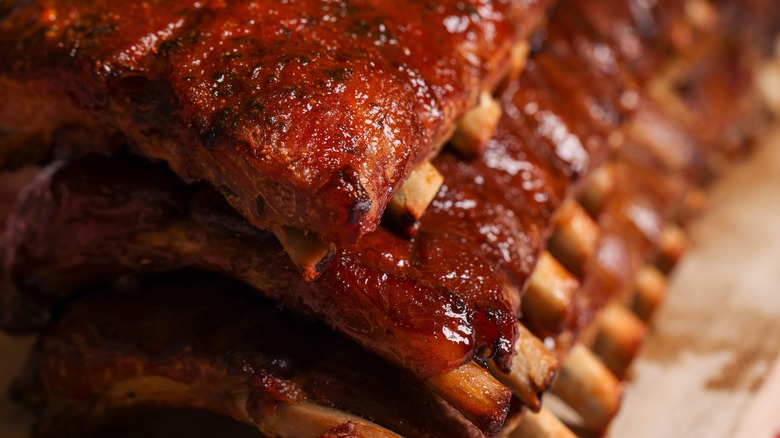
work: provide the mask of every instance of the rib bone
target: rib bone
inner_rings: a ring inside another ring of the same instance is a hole
[[[605,164],[594,170],[587,180],[579,197],[582,205],[592,216],[597,217],[607,196],[614,188],[616,184],[616,173],[614,167],[609,164]]]
[[[442,176],[430,162],[424,162],[416,167],[411,173],[389,204],[387,213],[397,222],[406,227],[420,219],[422,215],[437,194],[444,180]]]
[[[462,154],[468,157],[474,157],[479,155],[483,152],[494,132],[502,115],[501,105],[487,92],[481,92],[478,105],[465,114],[463,118],[459,121],[458,126],[451,140],[452,145]]]
[[[573,201],[566,201],[556,216],[554,232],[548,243],[549,250],[564,267],[574,274],[580,276],[584,273],[584,264],[592,257],[596,247],[599,235],[599,228],[587,214],[582,207]]]
[[[375,437],[400,438],[400,436],[386,429],[360,418],[349,415],[334,409],[304,402],[296,404],[285,404],[278,406],[273,414],[265,418],[263,423],[257,427],[268,436],[288,437],[292,438],[310,436],[318,436],[334,429],[342,427],[351,434],[361,437]]]
[[[305,281],[312,281],[319,277],[331,260],[334,253],[333,249],[319,238],[313,234],[307,234],[300,230],[288,227],[280,227],[273,231],[275,235],[290,257],[295,266],[300,270]]]
[[[495,377],[504,384],[508,386],[519,399],[533,411],[538,411],[541,407],[541,401],[543,393],[548,390],[557,369],[558,363],[554,355],[546,349],[543,343],[520,324],[518,324],[519,336],[515,346],[515,355],[513,359],[511,373],[506,374],[499,370],[492,360],[488,362],[488,366]]]
[[[541,409],[538,413],[529,412],[525,414],[517,428],[507,436],[510,438],[574,438],[577,436],[557,418],[551,413],[545,409]]]
[[[470,362],[446,374],[433,377],[427,380],[426,384],[481,430],[492,436],[498,434],[506,418],[507,412],[501,407],[508,406],[509,391],[486,370],[474,362]]]
[[[638,352],[646,336],[647,326],[622,304],[612,303],[603,310],[598,323],[598,329],[594,343],[593,350],[601,359],[614,375],[620,378],[624,377],[630,364]]]
[[[572,296],[579,287],[579,281],[570,273],[548,252],[544,252],[540,257],[533,273],[530,278],[522,303],[523,315],[539,323],[545,328],[556,333],[573,317]]]
[[[587,426],[595,431],[600,432],[605,430],[617,412],[622,394],[622,387],[620,382],[596,356],[581,344],[577,344],[571,350],[553,387],[553,392],[557,395],[576,412],[580,415]]]
[[[674,224],[669,224],[664,229],[661,234],[658,244],[658,255],[656,263],[661,272],[668,272],[678,263],[685,251],[687,246],[687,238],[685,232],[678,226]]]
[[[637,274],[635,281],[632,309],[642,321],[649,322],[665,299],[667,292],[667,282],[665,276],[656,268],[652,266],[644,266]]]
[[[509,70],[504,83],[514,82],[519,78],[526,65],[530,52],[530,44],[527,40],[523,40],[514,45],[510,53],[510,59]]]

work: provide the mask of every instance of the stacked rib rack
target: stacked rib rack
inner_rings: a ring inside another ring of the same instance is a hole
[[[43,437],[92,433],[126,412],[170,407],[209,410],[255,426],[267,436],[570,436],[574,433],[541,405],[548,389],[580,416],[577,427],[590,433],[604,433],[619,407],[621,382],[665,293],[665,275],[684,251],[684,227],[707,200],[701,190],[735,157],[745,154],[767,117],[753,91],[752,68],[769,52],[780,9],[773,1],[519,1],[367,2],[177,1],[127,2],[37,0],[0,7],[0,166],[37,164],[43,167],[20,195],[5,230],[0,281],[0,324],[9,333],[42,333],[12,393],[40,416],[35,432]]]

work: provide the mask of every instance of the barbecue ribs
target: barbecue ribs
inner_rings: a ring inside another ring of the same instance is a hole
[[[70,306],[64,316],[40,340],[13,391],[27,404],[45,412],[46,421],[39,423],[38,434],[49,436],[72,436],[100,426],[107,418],[106,413],[142,407],[202,408],[255,425],[268,436],[282,435],[315,436],[346,422],[360,436],[397,437],[396,433],[411,437],[474,437],[482,434],[449,406],[413,382],[401,372],[318,325],[299,320],[233,282],[189,272],[148,281],[138,290],[97,290]]]
[[[18,2],[0,17],[0,168],[38,161],[58,152],[113,151],[117,134],[127,138],[134,152],[165,161],[187,182],[209,180],[252,225],[281,234],[309,232],[332,244],[348,244],[376,227],[388,202],[415,166],[435,155],[455,129],[456,121],[478,102],[480,92],[491,93],[509,69],[510,52],[542,18],[549,1],[494,1],[397,2],[229,1],[61,1]]]
[[[603,432],[619,408],[622,378],[666,289],[664,274],[685,247],[680,229],[701,205],[700,190],[734,157],[744,154],[766,117],[751,94],[753,63],[767,51],[766,39],[776,30],[775,5],[765,0],[748,1],[749,13],[728,1],[561,0],[552,11],[545,29],[526,40],[550,2],[322,2],[284,2],[262,15],[271,2],[145,3],[129,5],[41,0],[0,7],[0,109],[0,163],[49,162],[21,196],[8,223],[0,261],[0,322],[6,331],[44,333],[17,392],[42,414],[44,433],[79,429],[131,405],[204,407],[258,425],[264,432],[286,436],[318,433],[368,435],[494,436],[509,433],[521,419],[519,436],[548,429],[569,437],[569,431],[541,408],[541,396],[550,387],[594,433]],[[292,320],[236,288],[254,291],[298,314],[321,321],[350,340]],[[249,371],[230,366],[233,339],[238,349],[267,352],[268,360]],[[259,369],[265,377],[251,404],[224,395],[245,392],[247,377]],[[217,273],[244,285],[199,276],[201,285],[166,273],[184,268]],[[272,338],[303,339],[305,330],[328,338],[310,353],[300,341],[278,346]],[[321,251],[312,264],[302,266],[295,248]],[[402,400],[405,394],[419,395],[415,403],[384,406],[382,400]],[[352,382],[339,353],[361,368]],[[379,375],[400,384],[373,393]],[[111,289],[139,283],[137,296]],[[150,380],[173,394],[143,391]],[[68,378],[77,366],[86,366],[84,380]],[[298,424],[319,428],[302,432],[283,428]],[[420,422],[420,411],[436,417],[433,423]],[[231,322],[213,327],[198,318]],[[271,357],[290,365],[280,371]],[[386,205],[391,213],[376,227]],[[133,326],[133,319],[160,329]]]

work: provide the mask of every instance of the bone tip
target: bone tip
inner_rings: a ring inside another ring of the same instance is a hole
[[[551,413],[544,408],[537,413],[528,412],[524,415],[517,428],[507,436],[511,438],[575,438],[576,436],[567,426]]]
[[[680,261],[687,248],[687,238],[683,229],[673,224],[666,227],[661,234],[658,245],[659,248],[658,265],[662,272],[668,272]]]
[[[483,91],[479,97],[478,105],[466,113],[458,123],[456,130],[451,140],[451,143],[459,153],[467,157],[475,157],[481,155],[487,146],[497,127],[502,114],[502,109],[500,103],[496,101],[489,92]]]
[[[419,227],[418,222],[430,204],[436,197],[445,179],[430,162],[423,162],[412,171],[407,179],[389,203],[385,217],[390,226],[410,237],[415,235]]]
[[[646,322],[650,321],[662,304],[667,294],[667,281],[665,276],[656,268],[652,266],[645,266],[638,272],[635,283],[635,290],[632,309],[640,319]]]
[[[304,280],[310,282],[316,280],[324,271],[329,265],[335,254],[335,249],[320,239],[316,236],[297,229],[286,227],[277,227],[273,231],[295,265],[300,271]]]

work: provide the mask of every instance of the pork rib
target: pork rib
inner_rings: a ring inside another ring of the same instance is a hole
[[[128,2],[58,1],[18,2],[0,22],[0,168],[50,156],[52,145],[73,152],[113,150],[117,133],[128,138],[134,152],[165,161],[187,182],[206,180],[215,185],[250,223],[266,231],[287,227],[313,233],[328,243],[345,244],[374,229],[390,199],[416,165],[434,155],[455,129],[455,121],[476,103],[481,92],[491,92],[509,68],[509,53],[543,15],[549,1],[521,1],[370,2],[176,1]]]
[[[71,305],[57,323],[40,338],[14,388],[15,395],[42,415],[36,432],[42,436],[74,436],[98,426],[118,412],[132,408],[200,408],[255,425],[268,436],[300,436],[295,433],[324,434],[344,418],[352,422],[358,435],[386,437],[401,435],[423,437],[482,437],[482,433],[441,400],[424,390],[395,368],[365,352],[321,326],[298,319],[236,283],[196,273],[149,280],[137,290],[94,291]]]

